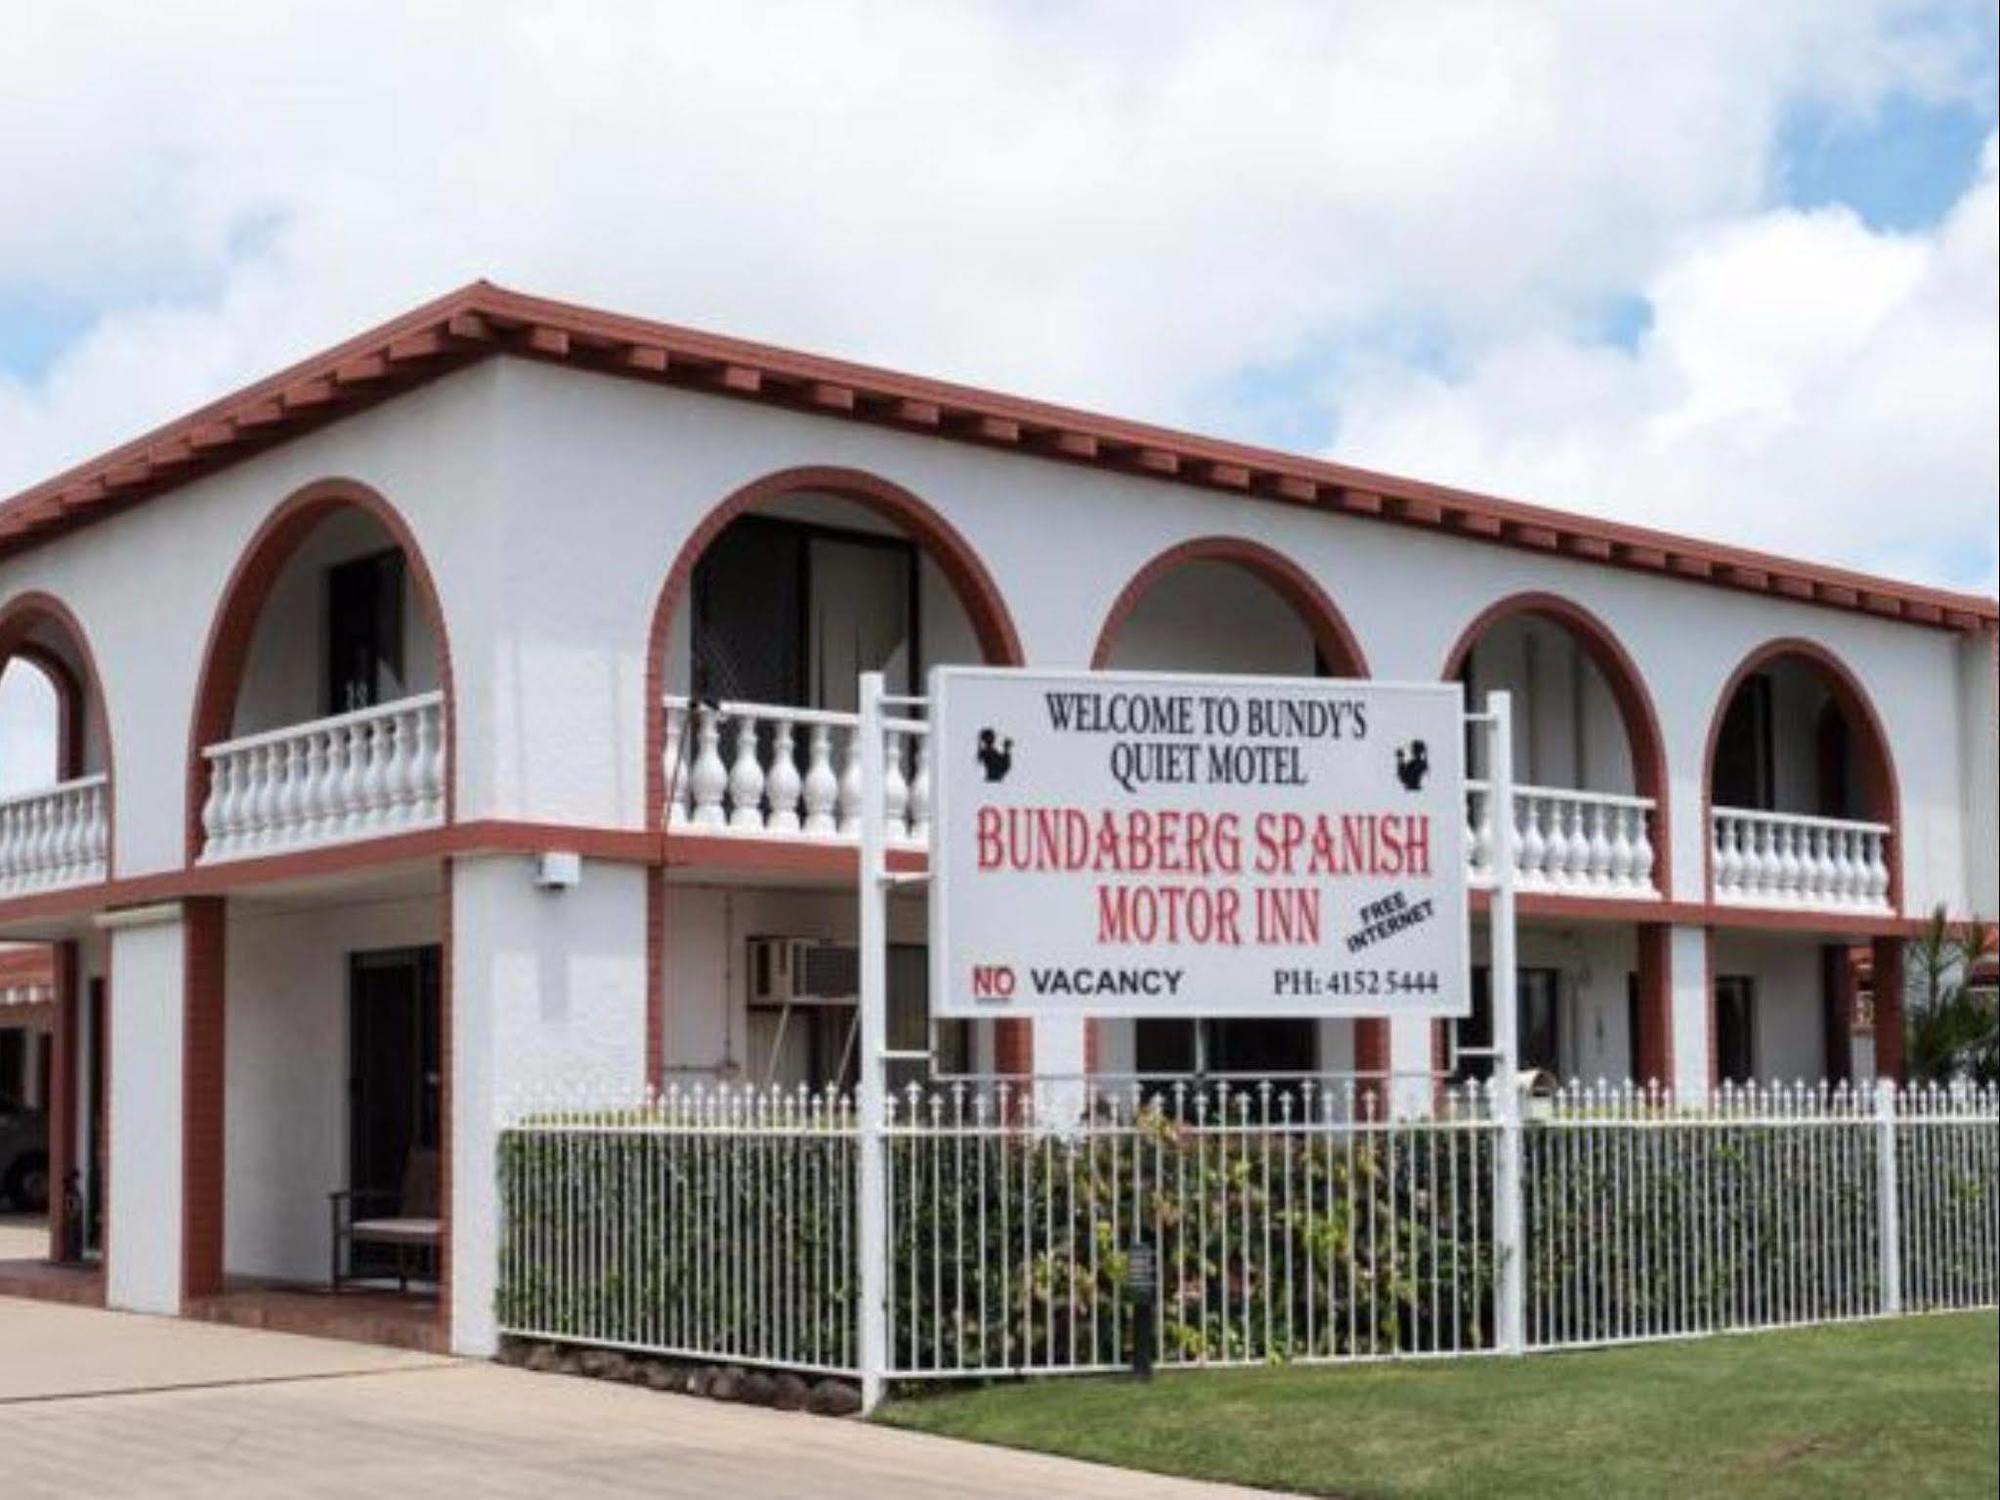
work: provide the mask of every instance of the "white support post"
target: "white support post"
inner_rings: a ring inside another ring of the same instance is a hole
[[[1490,992],[1495,1073],[1493,1097],[1499,1128],[1493,1221],[1497,1270],[1496,1299],[1496,1345],[1503,1353],[1520,1354],[1525,1348],[1525,1248],[1523,1230],[1523,1150],[1517,1026],[1516,863],[1510,693],[1494,690],[1486,698],[1490,811],[1494,834],[1494,880],[1490,910]]]
[[[1883,1314],[1896,1315],[1904,1311],[1900,1234],[1899,1171],[1896,1130],[1896,1088],[1893,1080],[1881,1079],[1876,1084],[1879,1261],[1882,1286],[1881,1301]]]
[[[872,1411],[882,1397],[887,1363],[885,1089],[887,954],[884,783],[883,673],[867,672],[859,677],[859,745],[862,786],[859,841],[859,961],[858,1196],[859,1359],[863,1412]]]

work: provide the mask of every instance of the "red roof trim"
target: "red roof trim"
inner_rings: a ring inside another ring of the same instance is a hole
[[[1761,593],[1958,632],[2000,622],[1996,600],[1923,587],[1034,401],[538,298],[478,281],[33,487],[0,505],[0,559],[488,355],[505,353],[967,442],[1289,504],[1308,504],[1523,550],[1554,552],[1603,566],[1669,574],[1736,591]]]

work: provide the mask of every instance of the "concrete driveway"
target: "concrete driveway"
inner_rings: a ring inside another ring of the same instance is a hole
[[[1067,1500],[1188,1500],[1252,1494],[828,1419],[733,1406],[617,1385],[344,1343],[0,1298],[0,1493],[12,1500],[60,1496],[475,1494],[485,1499],[646,1494],[692,1500],[863,1497],[867,1500],[937,1500],[941,1497]]]

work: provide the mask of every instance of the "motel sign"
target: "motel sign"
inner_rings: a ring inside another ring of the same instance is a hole
[[[933,1014],[943,1019],[1018,1016],[1222,1016],[1463,1015],[1469,1010],[1463,710],[1455,684],[944,668],[933,673],[930,717],[935,795],[930,899]]]

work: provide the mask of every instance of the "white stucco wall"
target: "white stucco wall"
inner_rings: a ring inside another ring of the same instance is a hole
[[[573,889],[547,892],[533,886],[531,860],[513,855],[456,860],[452,881],[452,1320],[454,1348],[463,1353],[489,1354],[495,1346],[493,1296],[497,1266],[496,1124],[542,1101],[630,1102],[644,1085],[646,1019],[645,874],[641,867],[586,861],[581,883]]]
[[[1724,930],[1716,935],[1715,960],[1717,976],[1747,975],[1754,980],[1754,1048],[1756,1077],[1763,1082],[1816,1081],[1824,1075],[1825,1043],[1821,988],[1820,947],[1816,941],[1796,936]]]
[[[323,1279],[328,1271],[328,1193],[351,1184],[347,1170],[349,1135],[349,956],[354,954],[438,943],[442,927],[439,899],[433,896],[277,907],[238,900],[230,902],[226,940],[225,1267],[227,1273],[311,1281]]]
[[[116,993],[107,1008],[111,1056],[109,1114],[110,1154],[107,1234],[111,1245],[106,1290],[107,1305],[124,1310],[171,1314],[181,1307],[183,1139],[184,929],[177,915],[147,925],[122,927],[109,934]]]

